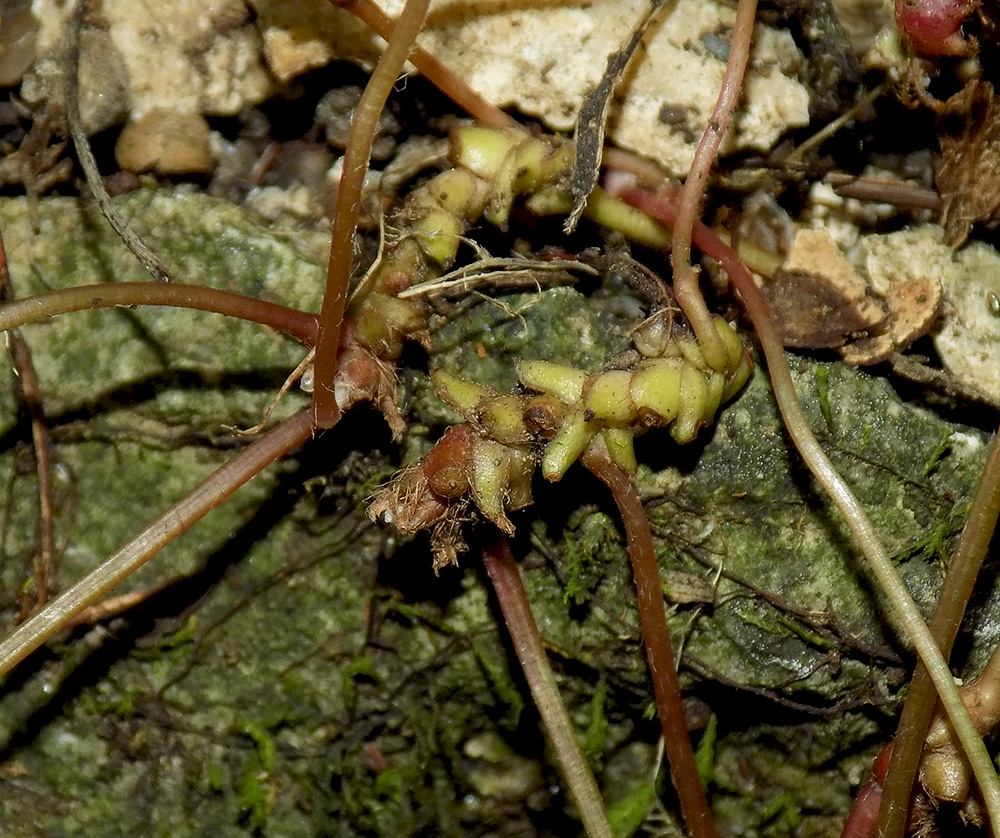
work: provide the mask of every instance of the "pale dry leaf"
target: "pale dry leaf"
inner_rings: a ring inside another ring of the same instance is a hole
[[[942,297],[941,282],[924,276],[911,278],[893,278],[886,291],[884,301],[889,314],[887,329],[847,344],[840,350],[842,359],[847,363],[859,366],[881,363],[910,345],[913,341],[927,333],[937,317]]]
[[[784,264],[764,290],[774,309],[780,332],[787,346],[812,349],[835,348],[846,362],[855,365],[870,365],[884,361],[927,332],[936,318],[942,299],[941,283],[936,279],[904,273],[881,282],[877,291],[844,257],[828,232],[821,229],[804,229],[797,232]]]

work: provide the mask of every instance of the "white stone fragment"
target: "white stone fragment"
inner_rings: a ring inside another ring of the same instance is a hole
[[[954,254],[945,242],[943,231],[937,224],[922,226],[888,235],[867,237],[864,242],[867,252],[866,267],[874,283],[885,282],[902,275],[940,278],[944,291],[944,302],[941,318],[930,334],[944,367],[962,383],[987,395],[994,404],[1000,404],[1000,255],[984,242],[973,242]]]
[[[470,4],[465,0],[434,0],[421,43],[489,101],[539,118],[550,130],[571,130],[584,95],[599,82],[609,54],[619,49],[646,5],[646,0],[582,0],[557,4],[505,3],[499,6]],[[624,101],[609,134],[617,144],[655,158],[677,175],[687,172],[698,137],[715,105],[725,64],[714,52],[726,42],[735,14],[732,7],[708,0],[679,0],[660,15],[618,96]],[[803,60],[789,33],[758,25],[745,105],[723,150],[768,150],[784,131],[808,122],[808,92],[796,77]],[[326,63],[336,55],[353,55],[372,60],[375,42],[331,10],[328,2],[286,4],[275,0],[254,0],[272,70],[280,77]],[[401,0],[385,0],[386,11],[394,16],[402,6]],[[678,120],[672,124],[662,118],[666,108]]]
[[[342,9],[325,0],[225,0],[104,0],[99,11],[128,77],[132,122],[154,109],[184,114],[229,115],[263,100],[274,88],[274,78],[282,82],[343,56],[370,65],[378,52],[378,39]],[[567,0],[554,5],[523,2],[471,3],[466,0],[434,0],[421,42],[492,103],[539,118],[549,129],[567,131],[573,125],[583,97],[601,78],[609,54],[620,48],[648,0]],[[679,176],[685,173],[718,94],[735,9],[716,0],[678,0],[659,14],[617,95],[623,104],[614,115],[610,135],[619,145],[652,157]],[[803,61],[789,33],[758,25],[745,100],[722,151],[750,149],[766,152],[783,132],[808,122],[808,93],[797,77]],[[36,0],[33,9],[39,20],[38,53],[55,52],[61,40],[69,5],[60,0]],[[384,0],[388,15],[398,15],[403,0]]]
[[[260,35],[244,0],[169,0],[103,0],[99,9],[112,43],[124,64],[130,88],[131,118],[136,121],[153,109],[183,114],[234,115],[247,105],[259,103],[270,94],[275,85],[263,62]],[[60,51],[65,24],[72,5],[59,0],[36,0],[34,10],[40,21],[38,53]]]

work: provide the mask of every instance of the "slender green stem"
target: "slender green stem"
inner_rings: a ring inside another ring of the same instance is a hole
[[[879,584],[896,611],[931,679],[978,782],[994,835],[1000,835],[1000,782],[987,749],[970,716],[943,656],[864,510],[823,450],[810,428],[797,398],[781,340],[768,305],[752,277],[729,247],[722,263],[740,294],[757,333],[767,362],[775,395],[787,429],[807,466],[841,511]]]
[[[295,337],[307,346],[315,345],[317,334],[317,319],[315,315],[277,304],[222,290],[178,283],[121,282],[79,286],[49,292],[15,300],[0,306],[0,331],[4,331],[68,312],[113,307],[160,306],[196,309],[239,318],[275,328]]]
[[[698,273],[690,261],[693,228],[700,211],[702,198],[711,168],[740,98],[751,46],[757,0],[739,0],[730,43],[730,51],[718,100],[697,148],[687,177],[681,190],[673,233],[671,256],[674,293],[678,304],[691,324],[708,364],[716,369],[723,369],[727,361],[727,353],[717,332],[698,285]]]
[[[1000,514],[1000,427],[994,436],[976,496],[955,552],[951,559],[930,625],[930,629],[945,659],[949,656]],[[905,831],[914,780],[918,771],[925,738],[936,706],[934,686],[923,664],[918,662],[907,694],[893,746],[892,756],[883,786],[877,833],[881,838],[902,838]]]
[[[483,549],[483,560],[524,675],[546,731],[568,790],[577,807],[588,838],[614,838],[596,781],[577,740],[571,721],[563,704],[515,561],[505,537]]]
[[[767,363],[776,400],[788,432],[808,468],[841,512],[870,568],[895,611],[924,664],[976,777],[994,834],[1000,836],[1000,781],[986,748],[971,719],[943,657],[865,512],[812,433],[795,392],[783,345],[768,304],[750,273],[733,250],[704,225],[696,224],[694,230],[695,242],[703,252],[720,263],[729,275],[754,326]],[[647,191],[622,185],[616,192],[617,196],[642,209],[669,226],[676,213],[672,204]]]
[[[667,755],[674,784],[688,831],[693,838],[715,838],[716,834],[713,818],[699,776],[687,727],[672,647],[664,610],[662,584],[647,515],[630,476],[612,462],[605,452],[594,451],[593,445],[583,456],[582,463],[608,486],[619,509],[626,532],[628,549],[636,587],[642,633]]]
[[[5,675],[59,630],[75,615],[101,598],[209,512],[222,503],[237,489],[273,462],[309,438],[313,430],[312,412],[308,407],[279,424],[218,469],[92,571],[19,627],[0,643],[0,676]]]
[[[314,405],[317,427],[330,428],[340,416],[332,383],[337,370],[340,330],[346,302],[364,178],[368,168],[371,147],[380,114],[423,25],[430,0],[408,0],[395,25],[387,46],[367,84],[354,114],[342,164],[342,171],[332,229],[326,291],[320,316],[320,325],[314,365]]]

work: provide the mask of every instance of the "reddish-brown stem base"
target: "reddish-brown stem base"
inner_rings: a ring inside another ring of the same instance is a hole
[[[869,776],[858,792],[855,802],[842,833],[842,838],[870,838],[874,833],[883,791],[883,785],[890,762],[893,747],[891,743],[882,749],[875,761]]]
[[[627,544],[636,586],[642,632],[670,769],[688,831],[695,838],[716,838],[714,822],[697,769],[685,719],[681,693],[664,610],[662,586],[648,519],[631,477],[605,457],[588,450],[582,460],[583,464],[608,486],[620,511],[627,537]]]

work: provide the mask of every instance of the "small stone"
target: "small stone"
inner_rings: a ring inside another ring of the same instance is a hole
[[[165,175],[191,174],[208,172],[215,166],[210,147],[210,130],[206,121],[199,114],[185,114],[154,108],[138,120],[126,126],[119,137],[115,150],[116,160],[123,169],[139,172],[152,171]]]
[[[18,83],[35,58],[36,40],[39,24],[28,2],[7,3],[3,8],[0,23],[0,86],[12,86]]]

